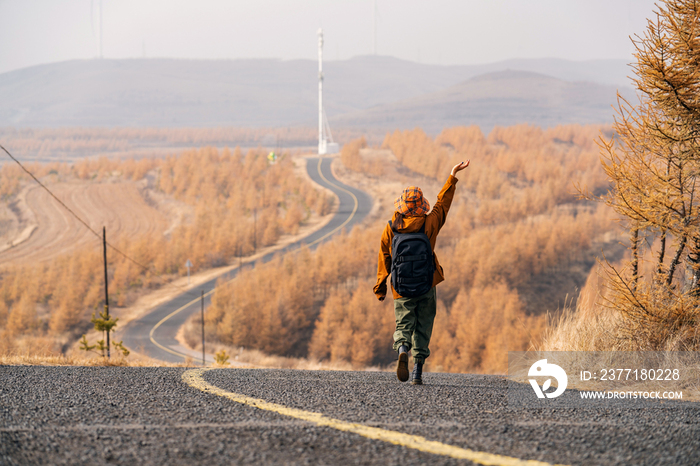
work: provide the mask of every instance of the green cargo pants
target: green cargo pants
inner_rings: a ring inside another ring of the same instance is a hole
[[[430,354],[429,345],[436,313],[436,288],[434,287],[424,295],[414,298],[400,298],[394,300],[396,327],[393,347],[396,352],[402,344],[410,348],[415,362],[423,363]]]

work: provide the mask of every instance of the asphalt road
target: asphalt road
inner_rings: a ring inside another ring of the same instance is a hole
[[[158,306],[145,316],[128,323],[117,336],[127,348],[156,359],[174,363],[183,362],[188,356],[196,358],[201,356],[183,349],[175,338],[178,330],[192,313],[200,312],[201,306],[200,300],[203,290],[205,294],[205,308],[210,302],[210,294],[220,276],[180,294],[170,301]],[[284,248],[264,256],[254,263],[244,267],[250,267],[259,262],[267,262],[276,255],[297,249],[304,243],[313,249],[344,229],[349,230],[364,219],[372,207],[372,200],[366,193],[342,183],[334,178],[330,168],[333,158],[308,158],[307,163],[307,172],[313,181],[333,191],[340,201],[338,209],[329,223],[325,227],[303,239]],[[222,277],[230,279],[237,275],[239,270],[235,269]]]
[[[668,465],[697,465],[700,460],[700,409],[696,403],[650,401],[601,405],[597,408],[576,405],[576,395],[550,409],[546,404],[526,408],[509,405],[508,382],[501,377],[463,374],[426,374],[424,387],[397,382],[393,373],[235,369],[214,369],[202,373],[199,369],[173,368],[0,366],[0,465],[49,464],[210,464],[365,464],[370,465],[473,464],[468,458],[479,464],[529,464],[525,460],[561,464],[613,465],[620,464]]]

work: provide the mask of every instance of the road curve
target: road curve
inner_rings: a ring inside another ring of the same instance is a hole
[[[530,466],[548,464],[619,465],[697,465],[700,457],[700,403],[641,400],[635,403],[611,402],[595,406],[577,404],[575,390],[564,403],[516,408],[508,402],[512,383],[499,376],[426,373],[423,387],[398,382],[391,372],[374,372],[232,369],[216,369],[200,373],[201,369],[150,367],[74,367],[0,366],[0,465],[49,464],[101,464],[148,465],[300,464],[433,465],[484,464]],[[529,385],[522,394],[535,398]]]
[[[151,312],[127,324],[118,335],[127,348],[155,359],[173,363],[183,362],[186,357],[197,357],[195,353],[189,352],[178,343],[175,337],[179,329],[191,314],[199,311],[201,306],[200,301],[203,290],[205,294],[205,306],[209,305],[211,292],[219,278],[233,279],[239,270],[235,269],[228,273],[197,286],[154,308]],[[269,261],[277,254],[297,249],[304,244],[313,249],[344,229],[348,230],[363,220],[372,208],[372,199],[362,191],[339,182],[333,175],[331,169],[332,158],[315,157],[307,159],[307,172],[314,182],[332,191],[339,199],[338,209],[329,223],[321,229],[297,242],[263,256],[254,263]]]

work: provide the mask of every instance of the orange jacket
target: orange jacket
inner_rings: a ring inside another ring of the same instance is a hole
[[[410,233],[419,231],[421,227],[425,222],[425,232],[429,239],[434,252],[437,236],[445,221],[454,196],[457,180],[454,176],[450,175],[438,196],[437,201],[430,212],[426,215],[414,217],[404,217],[404,227],[397,230],[402,233]],[[394,234],[391,227],[387,223],[382,235],[378,260],[377,283],[373,290],[378,299],[385,299],[387,292],[387,279],[391,270],[391,245]],[[444,280],[444,273],[434,253],[435,269],[433,281],[433,287]],[[394,299],[402,298],[391,286]],[[396,224],[398,213],[394,212],[392,224]]]

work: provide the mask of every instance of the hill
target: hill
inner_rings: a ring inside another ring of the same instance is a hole
[[[610,106],[615,102],[617,89],[613,86],[587,82],[571,82],[532,72],[508,70],[478,76],[446,89],[399,102],[381,105],[365,110],[337,117],[332,121],[336,127],[369,128],[391,130],[398,128],[408,129],[420,127],[430,133],[438,133],[446,127],[478,125],[487,133],[495,126],[506,126],[527,123],[546,128],[564,124],[612,123],[614,111]],[[622,90],[623,95],[632,96],[632,91]]]
[[[317,112],[317,62],[310,60],[207,60],[131,59],[127,60],[77,60],[37,66],[0,74],[0,126],[27,127],[77,126],[168,127],[201,127],[224,126],[267,127],[303,125],[314,126]],[[613,103],[614,87],[625,86],[627,70],[624,60],[602,60],[583,62],[550,59],[532,60],[513,60],[483,65],[461,66],[446,66],[419,64],[389,57],[368,56],[324,63],[326,113],[334,123],[368,124],[376,119],[375,113],[368,114],[368,122],[358,122],[363,110],[413,99],[426,99],[476,76],[510,69],[541,73],[560,80],[599,83],[602,94],[595,100]],[[415,116],[404,121],[400,116],[394,120],[394,127],[415,126]],[[609,111],[604,115],[597,113],[589,116],[597,122],[610,122]],[[502,102],[504,114],[509,112],[511,102]],[[550,98],[546,105],[556,105]]]

